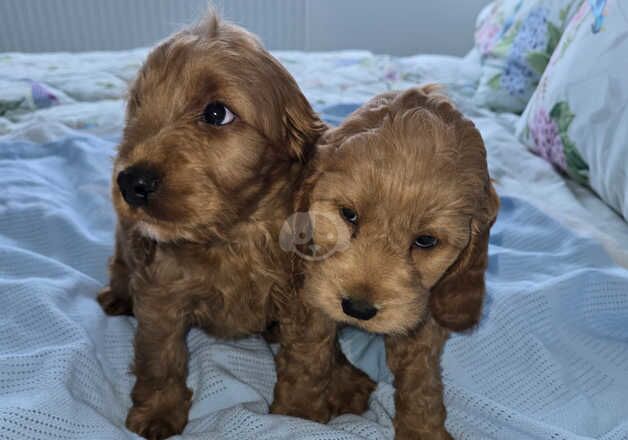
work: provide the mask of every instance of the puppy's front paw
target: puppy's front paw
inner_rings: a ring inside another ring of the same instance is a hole
[[[185,387],[168,387],[159,390],[155,390],[141,402],[134,399],[134,404],[128,414],[126,421],[126,427],[130,430],[149,440],[161,440],[181,433],[187,424],[192,392]],[[133,394],[138,394],[136,389]]]
[[[147,419],[140,409],[132,408],[132,409],[128,416],[126,423],[127,428],[132,431],[149,440],[159,440],[166,439],[182,432],[187,420],[184,420],[182,425],[180,421],[174,421],[174,425],[171,420],[161,419],[153,420]]]
[[[334,370],[329,399],[331,409],[333,416],[347,413],[358,414],[362,414],[368,409],[370,396],[376,386],[375,382],[370,379],[367,374],[348,363],[340,365]]]
[[[97,297],[97,299],[103,310],[109,315],[115,316],[118,315],[126,315],[133,316],[132,303],[128,293],[122,293],[114,291],[108,286],[100,291]]]

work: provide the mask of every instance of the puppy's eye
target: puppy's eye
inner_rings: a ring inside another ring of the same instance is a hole
[[[349,208],[344,207],[340,209],[340,213],[343,218],[348,222],[354,225],[357,225],[358,220],[358,216],[356,212]]]
[[[421,235],[416,238],[413,243],[413,247],[424,249],[429,249],[435,247],[438,243],[438,239],[435,237],[428,235]]]
[[[219,102],[210,102],[205,108],[203,114],[203,120],[208,124],[217,126],[221,126],[226,125],[230,123],[235,119],[235,115],[223,104]]]

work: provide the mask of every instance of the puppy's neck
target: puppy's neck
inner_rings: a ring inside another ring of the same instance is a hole
[[[225,241],[231,243],[240,243],[245,236],[247,240],[263,239],[265,241],[269,239],[277,241],[280,228],[293,211],[293,197],[304,172],[304,164],[300,162],[284,162],[279,164],[267,174],[265,181],[261,186],[259,194],[254,203],[247,206],[240,216],[239,220],[230,227],[224,237]]]

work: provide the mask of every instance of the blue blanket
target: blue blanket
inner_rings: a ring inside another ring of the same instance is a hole
[[[123,426],[134,376],[129,375],[135,319],[105,316],[93,298],[106,279],[106,260],[112,249],[114,217],[108,196],[113,142],[86,135],[46,144],[0,142],[0,439],[104,439],[135,438]],[[628,433],[628,272],[616,267],[596,243],[578,237],[519,199],[503,198],[500,215],[493,230],[486,305],[481,325],[471,333],[451,337],[443,357],[449,430],[459,439],[627,439]],[[194,391],[190,422],[182,438],[269,439],[383,439],[392,437],[393,392],[380,338],[350,329],[343,334],[343,347],[351,359],[380,382],[366,414],[342,416],[325,425],[267,414],[275,378],[272,350],[259,336],[235,342],[219,341],[198,331],[191,331],[188,342],[191,354],[188,384]]]

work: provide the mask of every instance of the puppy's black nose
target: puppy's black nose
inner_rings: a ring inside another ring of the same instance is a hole
[[[374,317],[377,313],[377,309],[371,304],[366,301],[360,299],[356,299],[344,298],[342,301],[342,308],[345,314],[360,320],[368,320]]]
[[[146,205],[148,203],[149,195],[153,193],[157,190],[159,182],[156,172],[144,166],[136,165],[127,168],[119,173],[116,180],[120,191],[124,199],[130,206],[137,207]]]

